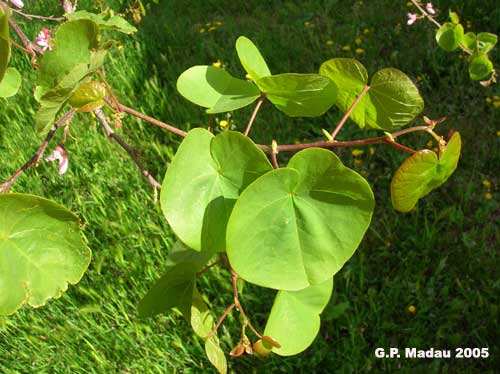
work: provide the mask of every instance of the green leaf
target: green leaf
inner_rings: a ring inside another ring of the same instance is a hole
[[[255,181],[242,193],[233,210],[227,226],[227,254],[232,267],[246,281],[265,287],[283,290],[299,290],[324,281],[332,277],[354,253],[369,226],[374,206],[374,197],[369,185],[364,178],[344,165],[334,153],[323,149],[311,148],[297,153],[289,162],[288,167],[269,172]]]
[[[90,262],[91,253],[82,236],[78,217],[57,203],[32,195],[12,193],[8,194],[0,194],[0,315],[9,315],[13,313],[23,304],[27,304],[33,307],[39,307],[45,304],[49,299],[60,297],[67,289],[69,284],[75,284],[80,281]]]
[[[219,344],[219,340],[217,336],[213,336],[205,341],[205,351],[207,356],[209,360],[212,364],[217,370],[221,374],[227,374],[227,361],[224,353]]]
[[[256,83],[260,89],[276,107],[287,115],[293,117],[315,117],[324,114],[334,103],[336,98],[337,90],[334,84],[328,79],[316,74],[299,74],[289,73],[270,76],[259,79]]]
[[[196,288],[194,290],[191,308],[191,313],[190,320],[191,326],[196,335],[204,339],[210,334],[214,326],[214,319],[208,307],[201,296]]]
[[[82,83],[70,97],[69,100],[69,104],[80,112],[89,112],[94,110],[104,105],[104,99],[106,95],[106,87],[103,83],[96,81],[91,81]]]
[[[250,76],[254,81],[256,81],[261,78],[272,75],[263,57],[258,49],[252,41],[244,36],[240,36],[236,42],[236,48],[239,59],[245,70]]]
[[[40,61],[39,78],[39,85],[49,88],[54,87],[79,64],[89,64],[91,57],[91,50],[96,49],[98,45],[97,38],[98,32],[96,23],[86,20],[79,20],[63,23],[57,30],[54,37],[55,45],[52,51],[46,51]]]
[[[493,64],[486,54],[481,53],[473,56],[472,57],[469,64],[469,75],[472,80],[483,80],[489,77],[494,70]]]
[[[303,351],[311,345],[315,338],[320,328],[320,315],[330,299],[333,288],[333,279],[329,279],[324,282],[298,291],[279,291],[276,297],[263,334],[267,335],[278,341],[281,346],[280,348],[273,347],[272,351],[282,356],[289,356],[297,354]]]
[[[462,43],[465,47],[471,51],[475,51],[477,48],[477,39],[476,34],[472,32],[469,32],[465,34],[463,38]]]
[[[119,16],[112,16],[106,19],[106,15],[102,14],[96,14],[88,12],[89,11],[81,10],[67,15],[68,20],[72,21],[81,20],[88,20],[93,22],[101,28],[105,29],[109,29],[127,34],[135,33],[138,30],[123,18]]]
[[[8,19],[10,15],[10,10],[4,11],[2,7],[0,7],[0,82],[2,81],[7,69],[9,62],[11,54],[11,46],[9,30],[9,26]]]
[[[139,317],[151,317],[161,313],[167,312],[170,308],[177,308],[189,321],[195,287],[196,273],[205,266],[212,256],[212,254],[207,252],[197,252],[187,247],[180,242],[176,242],[168,256],[166,272],[154,285],[140,302],[138,306]]]
[[[486,53],[485,54],[489,52],[494,48],[497,43],[498,39],[497,35],[491,33],[483,32],[477,35],[478,48],[479,52],[484,53]]]
[[[177,91],[188,100],[200,106],[207,108],[207,113],[215,113],[232,111],[246,106],[255,101],[260,95],[258,88],[251,82],[235,78],[223,69],[217,68],[210,66],[193,66],[181,74],[177,81]]]
[[[190,131],[180,146],[171,164],[167,170],[162,187],[160,201],[163,212],[172,229],[181,240],[190,247],[197,250],[225,251],[225,239],[226,225],[234,203],[244,189],[254,180],[272,168],[265,154],[247,137],[237,132],[227,131],[220,134],[215,137],[205,129],[198,128]]]
[[[456,24],[447,22],[438,29],[436,33],[436,40],[441,48],[445,50],[450,52],[455,50],[459,47],[463,40],[464,36],[464,30],[462,24]]]
[[[442,154],[438,157],[433,151],[427,150],[423,150],[419,151],[407,158],[395,173],[391,182],[391,195],[393,208],[401,212],[408,212],[414,208],[419,199],[423,197],[444,183],[452,174],[456,168],[460,156],[461,144],[460,134],[458,132],[453,134]]]
[[[460,21],[459,17],[457,13],[450,10],[449,13],[450,21],[451,19],[452,23],[456,25],[460,23]]]
[[[20,88],[22,80],[20,73],[15,68],[9,67],[11,68],[7,68],[6,72],[3,78],[0,82],[0,98],[7,98],[16,95]]]
[[[383,69],[374,74],[369,85],[367,71],[358,60],[346,58],[336,58],[324,62],[320,68],[320,74],[330,78],[336,85],[339,91],[336,102],[337,107],[344,112],[348,110],[356,99],[363,91],[368,84],[368,90],[351,113],[350,118],[362,128],[366,127],[391,131],[405,125],[411,121],[422,111],[424,103],[419,93],[418,89],[408,76],[396,69],[390,68]]]

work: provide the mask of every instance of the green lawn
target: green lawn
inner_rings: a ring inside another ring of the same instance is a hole
[[[187,129],[227,118],[223,114],[211,119],[176,93],[175,82],[180,73],[194,64],[210,64],[220,59],[231,73],[243,75],[233,45],[239,34],[252,38],[263,52],[273,72],[316,72],[322,62],[334,56],[357,56],[371,73],[382,67],[394,66],[416,80],[426,102],[425,112],[430,118],[449,117],[437,130],[446,135],[451,128],[461,132],[464,145],[459,168],[446,184],[430,195],[411,214],[397,214],[390,205],[389,186],[391,175],[406,156],[385,145],[368,148],[355,161],[350,149],[337,151],[344,162],[362,173],[371,182],[377,201],[373,223],[357,253],[335,277],[335,290],[316,341],[304,354],[286,358],[228,360],[234,372],[365,372],[369,370],[419,369],[426,372],[490,372],[500,363],[497,345],[500,285],[496,257],[499,239],[498,167],[500,160],[499,109],[486,100],[500,94],[499,85],[485,88],[469,80],[466,63],[456,54],[438,50],[430,23],[406,27],[406,1],[381,0],[365,1],[307,0],[297,1],[161,1],[159,5],[150,4],[137,36],[123,40],[124,48],[114,53],[107,66],[108,77],[123,103]],[[94,119],[79,114],[67,146],[71,156],[70,171],[60,178],[54,164],[44,163],[20,178],[13,190],[41,195],[58,201],[77,213],[85,223],[85,234],[94,257],[84,279],[60,298],[37,310],[23,309],[11,317],[0,319],[0,373],[117,373],[212,372],[201,343],[181,317],[174,314],[144,321],[137,317],[136,304],[164,269],[166,256],[175,240],[149,188],[125,153],[103,137]],[[38,142],[32,121],[36,106],[32,94],[34,77],[27,58],[16,52],[14,62],[26,78],[20,95],[0,103],[0,180],[5,178],[32,154]],[[330,129],[341,114],[334,110],[319,119],[289,119],[268,105],[260,113],[252,133],[257,142],[269,144],[274,137],[281,143],[321,138],[321,128]],[[122,134],[142,151],[143,158],[154,175],[161,179],[181,139],[129,117],[125,119]],[[438,360],[378,359],[373,356],[376,347],[423,348],[490,347],[489,359]],[[436,1],[434,6],[446,12],[451,3],[475,31],[500,32],[500,9],[496,0]],[[227,272],[212,269],[199,283],[218,315],[232,298]],[[273,293],[247,286],[242,298],[256,325],[263,326]],[[237,342],[236,322],[232,316],[221,331],[226,352]],[[56,13],[57,2],[27,2],[34,13]],[[243,129],[252,108],[234,113],[231,121],[236,129]],[[352,123],[339,135],[340,140],[368,135]],[[408,146],[423,147],[431,138],[414,135],[403,139]],[[126,1],[105,2],[123,12],[128,6]],[[211,32],[206,24],[218,21],[223,23]],[[32,38],[40,25],[27,27]],[[81,8],[91,9],[88,4],[97,2],[81,1]],[[407,311],[409,304],[416,308],[415,315]]]

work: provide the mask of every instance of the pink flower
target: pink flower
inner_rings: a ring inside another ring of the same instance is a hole
[[[20,8],[20,9],[24,7],[24,4],[22,0],[10,0],[10,1],[15,7]]]
[[[65,174],[68,169],[69,163],[69,157],[67,152],[63,146],[61,145],[57,145],[51,155],[46,158],[45,160],[50,162],[55,161],[57,160],[59,164],[58,168],[59,170],[59,175],[61,175]]]
[[[43,51],[50,50],[52,49],[50,44],[51,42],[52,37],[51,32],[48,28],[43,28],[38,35],[35,40],[36,44],[41,47]]]
[[[407,21],[407,25],[411,25],[415,23],[417,20],[418,19],[417,14],[413,13],[408,13],[407,15],[408,19]]]
[[[427,2],[429,3],[426,3],[426,10],[429,14],[434,15],[436,14],[436,12],[433,7],[433,4],[431,2]]]
[[[76,0],[74,4],[72,1],[68,0],[61,0],[61,4],[66,14],[70,14],[76,12],[77,2]]]

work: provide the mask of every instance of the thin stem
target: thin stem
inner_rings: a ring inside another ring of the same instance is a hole
[[[75,110],[70,110],[65,114],[55,123],[47,134],[44,140],[40,145],[34,155],[23,165],[12,174],[5,182],[0,185],[0,193],[5,193],[9,191],[12,186],[21,175],[27,170],[32,167],[37,165],[40,160],[45,152],[46,149],[52,139],[59,128],[64,126],[69,123],[75,114]]]
[[[424,9],[420,4],[418,0],[410,0],[413,4],[413,5],[417,7],[420,12],[433,23],[439,28],[441,27],[441,24]]]
[[[28,20],[37,19],[50,21],[61,22],[65,20],[65,18],[64,17],[46,16],[35,15],[31,14],[27,14],[19,10],[12,8],[11,9],[12,11],[18,14],[23,17],[27,18]]]
[[[154,178],[144,166],[138,154],[138,151],[131,146],[127,143],[117,134],[114,131],[109,125],[108,120],[101,108],[94,110],[96,116],[104,130],[107,136],[115,141],[119,145],[129,154],[143,176],[151,185],[155,190],[161,188],[161,184]]]
[[[260,109],[266,98],[264,95],[259,98],[255,107],[253,111],[249,121],[245,130],[244,135],[247,136],[249,135],[250,131],[255,120],[258,112]]]
[[[233,303],[227,307],[219,319],[217,323],[213,328],[209,334],[206,338],[207,339],[211,338],[212,336],[216,334],[219,328],[227,317],[236,306],[235,303]]]
[[[340,131],[354,110],[361,100],[363,98],[370,88],[370,86],[366,85],[365,85],[363,89],[351,105],[338,123],[336,127],[332,133],[331,134],[332,139],[329,141],[334,141],[334,140],[336,136]]]
[[[119,111],[124,112],[142,120],[180,136],[184,138],[187,134],[186,132],[172,125],[158,120],[154,118],[137,111],[122,104],[118,102],[114,103],[109,100],[107,98],[106,102],[113,107],[115,103]]]
[[[32,43],[26,35],[12,17],[9,17],[9,24],[16,34],[17,34],[28,53],[32,56],[33,59],[36,59],[37,55],[38,54],[42,54],[43,52],[41,48]]]
[[[221,263],[221,259],[219,259],[217,260],[211,264],[206,266],[195,274],[198,276],[203,274],[213,267]]]
[[[277,169],[279,168],[279,164],[277,158],[277,154],[279,153],[278,149],[278,145],[276,141],[276,140],[273,139],[271,147],[271,162],[274,168]]]

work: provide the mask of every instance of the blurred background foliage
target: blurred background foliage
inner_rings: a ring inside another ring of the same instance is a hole
[[[500,90],[498,84],[487,88],[469,80],[466,63],[460,53],[448,53],[437,48],[432,24],[422,21],[408,28],[405,14],[412,10],[405,1],[384,0],[362,1],[315,0],[287,1],[229,0],[159,1],[79,1],[80,9],[97,10],[113,9],[136,22],[140,32],[134,37],[121,39],[122,46],[113,53],[107,64],[107,76],[122,102],[185,129],[210,124],[219,132],[223,126],[243,130],[252,108],[211,118],[175,92],[176,77],[191,65],[215,63],[240,76],[244,76],[233,46],[238,35],[246,35],[259,46],[273,72],[316,72],[323,61],[333,57],[356,57],[372,72],[388,65],[402,70],[416,81],[426,102],[425,114],[431,118],[448,117],[436,130],[445,136],[451,129],[461,131],[464,146],[459,167],[448,183],[420,202],[417,209],[408,214],[397,214],[390,205],[389,191],[391,175],[406,156],[386,146],[336,150],[344,162],[364,175],[373,186],[377,202],[373,223],[357,253],[335,277],[335,292],[324,314],[321,331],[313,345],[302,355],[286,358],[276,356],[266,361],[249,358],[230,360],[230,368],[237,372],[364,372],[370,370],[422,369],[428,372],[492,372],[498,365],[498,297],[500,290],[496,252],[498,247],[500,207],[498,202]],[[188,325],[176,313],[145,321],[137,318],[136,305],[164,268],[166,255],[175,240],[160,211],[149,186],[141,178],[125,153],[103,137],[93,118],[81,115],[74,123],[67,146],[70,153],[70,172],[59,178],[54,164],[44,163],[21,178],[13,191],[34,193],[57,200],[77,213],[85,223],[85,232],[94,257],[85,279],[59,299],[38,310],[24,309],[12,317],[0,319],[0,373],[112,373],[213,372],[204,355],[202,343],[194,337]],[[16,98],[0,101],[0,179],[4,179],[33,153],[38,141],[32,124],[36,105],[32,95],[35,76],[26,57],[15,51],[14,64],[25,76],[22,91]],[[281,143],[321,138],[321,128],[330,129],[342,114],[333,109],[318,119],[289,119],[268,105],[262,109],[254,126],[253,139],[268,144],[274,137]],[[161,179],[181,139],[127,117],[120,132],[139,148],[152,173]],[[449,7],[460,14],[467,31],[500,33],[500,9],[496,0],[434,1],[444,21]],[[490,347],[489,359],[443,360],[376,359],[373,354],[376,347],[414,347],[421,348]],[[228,273],[214,270],[200,280],[200,287],[207,295],[215,312],[220,314],[231,298]],[[263,326],[272,301],[272,292],[247,285],[242,299],[257,325]],[[26,1],[27,11],[37,14],[60,14],[59,1]],[[237,341],[236,322],[231,317],[221,332],[227,352]],[[371,135],[350,122],[338,139],[360,138]],[[430,139],[422,134],[404,137],[405,144],[425,148]],[[21,21],[33,39],[44,24]],[[498,48],[491,55],[498,67]]]

